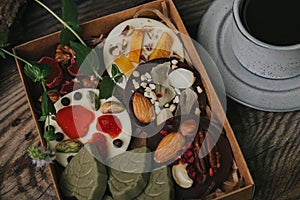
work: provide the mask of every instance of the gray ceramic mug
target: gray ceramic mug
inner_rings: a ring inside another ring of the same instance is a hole
[[[265,42],[253,36],[247,29],[243,20],[245,16],[242,16],[243,9],[245,9],[245,4],[252,0],[235,0],[233,4],[233,21],[232,28],[233,26],[232,47],[233,51],[236,57],[242,65],[247,69],[253,73],[266,78],[277,79],[282,79],[294,77],[300,75],[300,43],[293,44],[289,45],[276,45]],[[287,4],[290,1],[280,1]]]

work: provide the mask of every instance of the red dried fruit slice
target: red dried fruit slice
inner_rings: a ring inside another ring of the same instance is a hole
[[[50,57],[43,57],[37,62],[40,64],[45,64],[51,67],[52,70],[50,75],[47,78],[45,82],[45,84],[49,89],[53,88],[57,86],[62,82],[63,78],[63,73],[61,68],[55,59],[54,59]]]
[[[94,113],[88,110],[82,106],[80,105],[75,105],[73,106],[68,106],[61,109],[57,112],[56,116],[56,120],[58,124],[66,135],[70,138],[74,139],[76,138],[80,138],[86,136],[88,132],[90,124],[94,121],[95,117]]]
[[[76,84],[72,81],[66,81],[62,86],[60,92],[62,94],[66,94],[71,92],[75,90],[81,88],[77,85],[79,84]]]
[[[101,158],[103,159],[101,160],[105,160],[107,157],[107,140],[105,136],[103,134],[99,133],[95,133],[91,136],[93,137],[87,142],[90,143],[91,143],[95,145]],[[95,153],[94,151],[93,153]]]
[[[81,75],[81,73],[78,73],[80,68],[79,67],[76,61],[75,60],[71,60],[71,65],[67,67],[67,70],[70,75],[73,76]]]
[[[97,122],[98,120],[97,127],[96,125],[97,130],[110,135],[112,139],[118,137],[122,130],[121,122],[120,121],[116,116],[112,115],[103,115],[99,117],[98,116]]]

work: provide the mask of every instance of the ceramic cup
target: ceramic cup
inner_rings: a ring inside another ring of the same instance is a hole
[[[264,36],[263,33],[260,39],[252,33],[248,27],[246,27],[247,19],[249,13],[245,12],[245,8],[246,10],[248,5],[253,6],[249,8],[258,12],[251,14],[260,15],[261,19],[266,19],[263,17],[271,15],[269,12],[272,7],[269,8],[261,3],[259,2],[272,3],[270,0],[235,0],[233,4],[233,18],[232,25],[233,29],[232,36],[232,48],[235,55],[241,64],[244,67],[253,73],[266,78],[277,79],[282,79],[291,78],[300,75],[300,41],[299,43],[300,33],[298,39],[284,43],[279,43],[282,41],[269,42],[267,37],[271,37],[273,33],[277,35],[277,31],[275,30],[269,34],[271,36]],[[287,33],[287,35],[283,35],[281,39],[288,39],[290,38],[287,31],[297,31],[300,25],[296,24],[291,26],[292,30],[288,29],[284,26],[282,27],[278,26],[278,29],[283,33]],[[252,28],[257,28],[256,33],[262,33],[269,30],[262,26],[261,21],[253,22]],[[288,12],[283,16],[288,18],[290,13],[291,17],[295,17],[292,9],[285,11],[284,5],[278,5],[282,12]],[[286,4],[291,1],[280,1],[281,4]],[[290,20],[285,23],[281,23],[284,25],[289,25]],[[266,13],[263,12],[264,6],[266,7]],[[275,17],[281,13],[276,13]],[[257,27],[255,23],[259,23]],[[277,38],[281,38],[279,34]],[[279,1],[278,0],[274,0],[273,2]],[[282,30],[279,28],[286,28]],[[299,3],[295,1],[296,4]]]

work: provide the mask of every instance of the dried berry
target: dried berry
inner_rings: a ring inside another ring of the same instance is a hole
[[[46,79],[45,84],[49,89],[53,88],[57,86],[62,82],[63,78],[63,73],[61,67],[59,65],[53,58],[49,57],[43,57],[37,62],[40,64],[45,64],[51,67],[51,73]]]
[[[70,99],[66,97],[62,98],[61,101],[62,105],[67,106],[70,104]]]
[[[166,136],[168,133],[168,131],[166,130],[162,130],[160,131],[161,135]]]
[[[55,133],[56,139],[56,141],[62,141],[64,138],[64,134],[60,132],[56,132],[58,133]]]
[[[74,95],[74,99],[76,100],[80,100],[82,97],[82,93],[80,92],[76,92]]]
[[[115,139],[113,142],[114,146],[118,148],[122,147],[123,143],[123,141],[119,139]]]

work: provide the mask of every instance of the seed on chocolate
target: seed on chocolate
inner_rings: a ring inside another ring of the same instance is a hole
[[[82,97],[82,93],[80,92],[76,92],[74,95],[74,99],[76,100],[80,100]]]
[[[70,104],[70,99],[66,97],[64,97],[64,99],[63,97],[61,101],[62,105],[67,106]]]
[[[114,146],[118,148],[122,147],[123,144],[122,140],[118,139],[115,139],[113,142]]]
[[[62,141],[64,138],[64,134],[60,132],[56,132],[58,133],[55,133],[56,139],[56,141]]]
[[[68,164],[72,159],[74,156],[69,156],[67,159]]]

